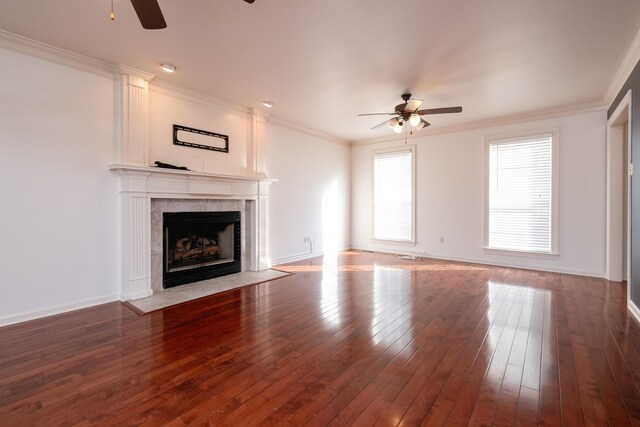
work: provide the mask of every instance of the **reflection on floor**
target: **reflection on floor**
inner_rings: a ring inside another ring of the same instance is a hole
[[[240,288],[139,316],[117,302],[0,329],[0,415],[3,425],[258,425],[366,425],[405,426],[424,425],[640,425],[640,327],[626,310],[626,285],[595,278],[427,259],[405,260],[393,255],[348,251],[331,258],[317,258],[280,267],[296,273],[282,279]]]

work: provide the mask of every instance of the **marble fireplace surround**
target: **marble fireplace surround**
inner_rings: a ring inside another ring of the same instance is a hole
[[[132,300],[143,298],[162,291],[162,212],[214,211],[241,211],[242,252],[242,271],[261,271],[270,267],[266,237],[268,191],[270,184],[276,181],[264,178],[233,176],[149,167],[124,165],[111,165],[108,169],[120,176],[122,247],[122,265],[121,300]]]

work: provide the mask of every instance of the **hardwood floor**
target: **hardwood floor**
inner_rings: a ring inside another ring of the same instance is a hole
[[[640,327],[626,312],[626,297],[624,284],[586,277],[423,259],[414,262],[389,255],[350,251],[324,266],[321,258],[284,266],[293,276],[220,294],[141,316],[117,302],[0,329],[0,426],[66,425],[143,425],[148,426],[219,425],[392,426],[439,425],[640,425]]]

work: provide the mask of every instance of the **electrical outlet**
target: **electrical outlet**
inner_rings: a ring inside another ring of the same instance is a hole
[[[444,244],[445,240],[444,236],[441,236],[439,239],[439,243],[442,244]]]

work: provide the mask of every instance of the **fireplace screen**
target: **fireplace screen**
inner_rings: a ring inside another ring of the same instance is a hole
[[[163,284],[165,288],[233,273],[241,271],[240,256],[241,249],[240,232],[240,212],[181,212],[179,213],[164,213],[163,217],[164,225],[164,248],[163,253],[164,263]]]

